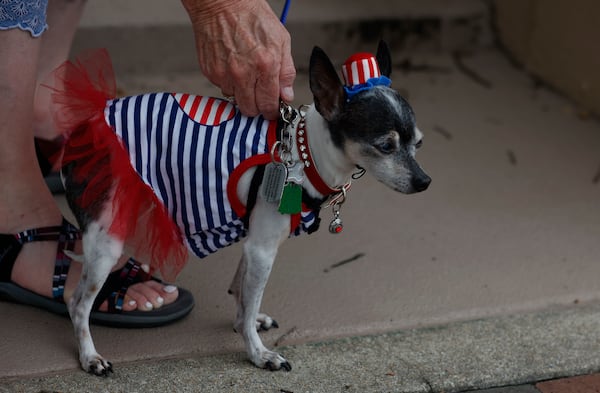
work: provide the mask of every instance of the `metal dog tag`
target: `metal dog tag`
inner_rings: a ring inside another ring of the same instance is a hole
[[[304,181],[304,164],[300,162],[295,162],[293,165],[288,167],[287,182],[290,183],[294,183],[298,185],[302,185]]]
[[[265,170],[263,180],[261,187],[261,194],[264,200],[270,203],[278,203],[281,199],[283,193],[283,189],[287,179],[288,172],[286,166],[282,163],[271,162],[265,166]]]

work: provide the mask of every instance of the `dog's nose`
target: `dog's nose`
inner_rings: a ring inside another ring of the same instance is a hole
[[[412,185],[413,187],[416,192],[421,192],[427,189],[431,182],[431,178],[427,175],[423,174],[423,176],[418,176],[413,178],[412,181]]]

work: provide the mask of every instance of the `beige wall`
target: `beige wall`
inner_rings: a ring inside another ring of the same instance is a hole
[[[585,108],[600,114],[600,0],[495,0],[497,15],[497,23],[501,39],[506,47],[515,57],[522,64],[531,72],[574,99]]]

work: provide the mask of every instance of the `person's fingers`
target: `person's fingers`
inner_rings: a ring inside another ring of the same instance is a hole
[[[267,2],[257,1],[231,2],[226,8],[213,6],[202,10],[187,8],[193,24],[196,37],[197,52],[201,69],[211,82],[220,87],[225,96],[234,98],[240,110],[244,115],[251,116],[262,114],[269,119],[274,119],[278,116],[280,97],[288,103],[294,99],[293,84],[296,74],[291,55],[291,40],[289,34],[272,11]]]
[[[288,102],[292,102],[294,99],[294,91],[293,86],[296,75],[296,71],[291,54],[290,40],[285,40],[283,47],[281,65],[279,76],[280,95],[283,101]]]
[[[280,91],[279,84],[279,74],[280,62],[279,58],[271,58],[263,59],[263,61],[257,63],[258,76],[257,74],[257,83],[255,89],[255,99],[258,110],[266,119],[273,120],[277,118],[279,113],[279,95]]]
[[[242,114],[249,116],[256,116],[260,113],[256,101],[256,95],[255,91],[256,87],[256,78],[255,74],[251,69],[247,69],[244,65],[237,63],[232,64],[230,74],[234,84],[234,94],[235,102]]]

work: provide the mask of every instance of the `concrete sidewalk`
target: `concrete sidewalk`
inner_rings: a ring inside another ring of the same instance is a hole
[[[193,290],[199,305],[186,320],[168,327],[136,331],[94,328],[97,347],[116,364],[117,374],[108,380],[91,378],[77,369],[76,350],[69,321],[25,307],[0,302],[0,315],[11,315],[0,324],[2,386],[9,391],[57,390],[67,392],[90,391],[160,391],[176,384],[178,391],[243,391],[346,391],[456,391],[525,382],[598,370],[598,308],[600,267],[596,260],[600,250],[596,235],[600,216],[597,206],[600,190],[597,184],[599,129],[597,121],[578,117],[573,104],[549,91],[533,87],[527,76],[512,67],[500,52],[483,50],[462,61],[490,82],[491,88],[482,86],[457,69],[449,55],[412,56],[413,63],[433,66],[434,72],[403,72],[397,68],[393,76],[395,85],[407,91],[427,140],[418,157],[434,179],[431,190],[409,198],[392,192],[367,177],[356,182],[344,208],[345,232],[338,237],[322,232],[285,243],[270,279],[263,305],[280,323],[281,328],[264,335],[268,346],[279,345],[295,369],[290,373],[264,373],[245,362],[241,339],[230,330],[234,307],[225,291],[238,261],[239,249],[236,245],[187,267],[178,284]],[[120,84],[127,94],[154,90],[199,91],[213,93],[198,76],[166,73],[159,75],[124,75]],[[298,102],[308,102],[306,75],[298,76]],[[361,253],[363,257],[333,270],[332,264]],[[60,375],[30,379],[32,375]],[[551,308],[549,312],[521,314]]]
[[[291,373],[271,373],[256,369],[245,360],[241,338],[231,331],[235,308],[226,291],[240,256],[239,244],[201,261],[191,261],[177,283],[195,293],[197,307],[187,319],[168,327],[143,330],[122,330],[93,327],[98,350],[115,363],[116,374],[107,379],[93,378],[79,370],[70,321],[40,311],[8,303],[0,303],[0,392],[152,392],[156,391],[323,392],[339,391],[374,392],[453,392],[525,383],[600,370],[598,355],[600,316],[600,245],[598,241],[600,186],[600,123],[581,112],[570,101],[535,83],[495,49],[476,48],[468,55],[453,55],[444,50],[394,50],[393,86],[404,92],[413,106],[426,142],[417,157],[434,180],[426,193],[408,197],[394,193],[367,176],[355,183],[343,208],[344,234],[333,237],[326,230],[285,243],[276,262],[263,302],[263,310],[277,319],[281,327],[264,335],[267,346],[277,345],[294,367]],[[167,68],[171,63],[165,59],[164,69],[149,70],[135,63],[124,64],[118,75],[120,89],[127,95],[155,91],[175,91],[217,96],[221,94],[196,72]],[[306,73],[301,68],[296,82],[296,105],[311,102]],[[313,42],[332,54],[342,52],[337,41]],[[338,262],[357,256],[352,262],[334,268]],[[344,57],[358,49],[347,45]],[[335,54],[337,64],[344,59]]]
[[[533,385],[515,386],[521,384],[600,370],[600,359],[597,355],[600,348],[600,303],[565,308],[558,307],[542,312],[454,323],[431,328],[411,329],[380,335],[357,337],[279,348],[294,364],[292,372],[271,372],[257,369],[247,361],[242,353],[202,356],[187,355],[176,359],[157,359],[117,364],[116,372],[108,378],[94,377],[78,370],[53,373],[43,376],[0,380],[0,392],[120,393],[151,392],[358,392],[402,392],[406,393],[455,392],[508,385],[513,387],[489,391],[489,393],[537,393]],[[556,393],[569,390],[552,390]]]

